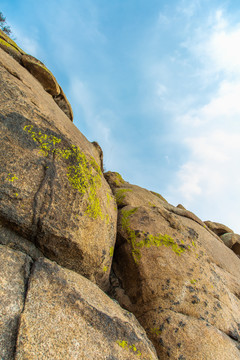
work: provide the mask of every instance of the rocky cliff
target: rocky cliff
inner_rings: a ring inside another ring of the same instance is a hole
[[[124,181],[119,174],[110,172],[103,173],[101,148],[98,144],[89,142],[74,125],[71,107],[61,88],[52,74],[40,61],[25,53],[1,31],[0,36],[0,127],[1,141],[0,164],[1,170],[0,193],[0,257],[1,261],[0,304],[0,356],[2,360],[23,359],[98,359],[111,360],[124,359],[225,360],[235,360],[240,358],[240,236],[224,225],[209,221],[204,222],[182,206],[174,207],[160,195]]]

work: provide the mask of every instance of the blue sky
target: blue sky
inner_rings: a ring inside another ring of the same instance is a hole
[[[23,49],[43,61],[53,73],[65,92],[73,108],[75,124],[90,141],[97,140],[104,151],[104,165],[107,170],[118,171],[127,181],[160,193],[173,205],[182,204],[202,219],[220,222],[240,233],[240,35],[240,3],[233,0],[226,1],[192,0],[47,0],[38,1],[28,0],[1,0],[1,9],[12,29],[17,42]]]

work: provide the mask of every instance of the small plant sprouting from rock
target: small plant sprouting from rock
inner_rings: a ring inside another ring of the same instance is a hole
[[[39,153],[46,157],[52,154],[58,159],[67,160],[69,164],[67,167],[67,178],[72,187],[78,191],[82,195],[87,194],[87,208],[85,212],[90,218],[96,218],[100,216],[102,220],[104,217],[102,213],[99,200],[97,196],[97,190],[101,185],[101,170],[92,156],[89,160],[86,156],[77,146],[73,145],[67,148],[60,148],[61,139],[51,135],[44,134],[40,131],[38,132],[34,131],[32,125],[26,125],[24,128],[31,136],[33,140],[39,144],[40,148]]]

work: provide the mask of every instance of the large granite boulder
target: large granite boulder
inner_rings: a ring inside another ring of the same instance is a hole
[[[231,249],[232,249],[234,245],[238,243],[240,244],[240,235],[233,233],[224,233],[224,234],[220,236],[220,237],[226,246],[230,248]]]
[[[108,286],[108,282],[116,231],[116,218],[117,214],[115,200],[112,196],[111,190],[104,178],[101,169],[101,160],[98,156],[95,148],[68,119],[56,104],[53,99],[33,76],[0,48],[0,145],[1,149],[0,156],[1,179],[0,186],[0,217],[4,222],[4,226],[11,229],[24,238],[32,242],[47,257],[66,267],[84,275],[105,290]]]
[[[21,316],[16,347],[15,359],[49,359],[53,360],[66,359],[84,360],[82,359],[102,360],[109,359],[129,360],[140,359],[153,360],[157,359],[154,347],[146,336],[145,332],[133,315],[124,310],[104,293],[95,285],[85,278],[69,270],[64,269],[51,261],[41,258],[34,263],[29,280],[24,309]]]
[[[0,245],[0,275],[1,279],[0,292],[0,357],[5,360],[22,359],[70,359],[78,360],[89,359],[116,359],[129,360],[138,359],[157,360],[155,349],[148,339],[145,332],[133,315],[124,310],[99,289],[96,285],[75,272],[65,269],[45,258],[40,258],[35,262],[27,255],[19,251]]]
[[[54,76],[53,75],[46,67],[42,62],[38,60],[34,57],[26,54],[22,56],[22,62],[25,68],[41,83],[44,89],[52,95],[56,96],[60,94],[60,88]]]
[[[44,89],[46,91],[52,95],[55,102],[60,108],[68,117],[73,122],[73,114],[71,106],[66,97],[63,91],[57,82],[54,76],[44,64],[40,61],[34,57],[25,53],[13,40],[0,29],[0,48],[2,49],[16,60],[20,64],[24,66],[36,79],[40,82]]]
[[[204,221],[205,225],[215,233],[216,235],[220,236],[226,233],[233,233],[233,229],[232,231],[230,228],[223,224],[215,222],[209,221]]]
[[[233,360],[240,359],[240,260],[204,223],[193,214],[183,208],[176,208],[151,192],[123,181],[116,173],[109,173],[105,175],[116,197],[119,206],[118,233],[113,263],[113,271],[111,275],[112,287],[111,292],[123,307],[133,312],[154,344],[160,359],[184,359]]]

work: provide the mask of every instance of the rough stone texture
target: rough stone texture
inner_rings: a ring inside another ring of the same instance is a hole
[[[226,226],[222,224],[216,222],[208,221],[204,221],[205,225],[207,225],[207,227],[213,231],[216,235],[220,236],[226,233],[233,233],[233,230],[232,230]]]
[[[19,63],[25,67],[41,84],[46,91],[52,95],[56,103],[60,108],[68,117],[73,122],[73,114],[71,106],[66,97],[66,96],[53,75],[46,67],[43,63],[34,57],[25,53],[13,40],[0,29],[0,48],[2,49],[11,56]]]
[[[1,219],[0,222],[0,244],[5,245],[12,249],[20,251],[28,255],[34,260],[38,259],[38,258],[43,256],[42,252],[38,249],[36,247],[32,242],[26,239],[19,235],[14,231],[10,228],[5,226],[3,221]]]
[[[56,264],[42,258],[34,264],[29,283],[25,306],[21,319],[15,359],[45,359],[57,360],[62,359],[77,359],[81,360],[88,359],[100,360],[111,359],[121,360],[148,359],[157,359],[155,350],[145,333],[133,315],[127,312],[102,292],[99,288],[83,277],[69,270],[64,269]]]
[[[232,246],[232,250],[240,259],[240,243],[238,242],[236,243]]]
[[[22,61],[24,66],[42,85],[45,90],[51,94],[51,95],[56,96],[60,94],[60,89],[56,80],[52,73],[45,67],[45,65],[34,57],[30,55],[23,55],[22,57]]]
[[[24,238],[29,240],[46,256],[64,266],[84,275],[104,289],[108,288],[108,281],[112,258],[111,256],[115,241],[117,211],[114,199],[111,194],[111,190],[104,178],[100,169],[101,161],[96,155],[95,148],[69,120],[35,78],[11,57],[0,49],[0,137],[0,145],[1,149],[0,158],[1,177],[0,186],[0,218],[4,220],[5,226],[11,229]]]
[[[5,246],[0,245],[0,312],[0,358],[6,360],[13,360],[14,358],[15,348],[20,314],[22,313],[25,297],[25,290],[27,279],[29,275],[31,261],[29,257],[19,251],[15,251]]]
[[[15,42],[0,29],[0,48],[1,48],[10,55],[16,60],[20,63],[21,63],[22,56],[24,53],[24,51],[20,48],[19,48]]]
[[[235,243],[239,243],[240,245],[240,235],[232,233],[226,233],[220,236],[225,245],[231,249]]]
[[[55,101],[60,108],[67,116],[72,122],[73,120],[73,112],[70,104],[66,96],[61,87],[59,87],[60,89],[60,93],[57,95],[53,96],[54,101]]]
[[[180,208],[175,208],[146,190],[120,180],[116,186],[116,175],[108,173],[107,177],[114,193],[119,206],[118,235],[114,256],[111,278],[112,288],[110,293],[115,296],[121,305],[134,313],[152,341],[161,359],[184,359],[233,360],[240,359],[240,282],[239,278],[240,268],[240,262],[238,258],[217,236],[207,229],[206,225],[192,213]]]

